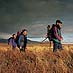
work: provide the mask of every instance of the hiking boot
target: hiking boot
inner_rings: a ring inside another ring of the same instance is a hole
[[[57,52],[57,49],[53,49],[53,52]]]

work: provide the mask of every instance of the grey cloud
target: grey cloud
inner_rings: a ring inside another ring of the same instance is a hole
[[[43,34],[44,33],[47,31],[42,29],[46,28],[44,27],[47,26],[49,24],[51,24],[55,22],[55,20],[59,18],[60,19],[63,21],[64,21],[65,26],[63,27],[67,26],[72,25],[73,21],[72,22],[73,18],[73,15],[72,17],[73,12],[73,8],[72,3],[73,5],[73,0],[0,0],[0,31],[3,32],[12,33],[17,31],[18,30],[23,28],[24,27],[28,28],[30,31],[31,36],[33,33],[36,33],[38,32],[38,29],[39,31],[39,33],[38,35],[43,35],[42,34],[41,30],[42,31],[43,30]],[[36,26],[37,24],[43,24],[42,28],[41,28],[42,27],[38,25],[39,27],[40,28],[32,27],[34,26],[32,25]],[[27,26],[31,26],[31,28],[29,27]],[[71,28],[72,30],[72,27],[68,27]],[[45,23],[46,25],[44,25]],[[39,30],[39,28],[41,29]],[[37,29],[35,30],[33,29]],[[67,30],[66,28],[65,30]],[[34,32],[32,31],[34,30]]]

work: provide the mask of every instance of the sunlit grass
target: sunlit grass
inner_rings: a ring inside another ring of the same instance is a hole
[[[51,48],[47,42],[46,44],[44,43],[39,44],[41,43],[37,44],[28,44],[26,51],[27,52],[20,52],[18,48],[17,48],[14,50],[12,50],[10,46],[4,44],[0,44],[0,73],[73,73],[73,45],[63,45],[64,50],[62,51],[58,51],[54,53],[52,51],[52,45]]]

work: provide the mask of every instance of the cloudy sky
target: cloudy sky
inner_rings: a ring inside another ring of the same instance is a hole
[[[55,23],[56,18],[57,19],[61,19],[63,23],[63,30],[62,30],[64,34],[71,33],[69,34],[73,34],[73,0],[0,0],[0,33],[6,33],[4,34],[8,33],[6,34],[11,33],[15,33],[15,32],[24,28],[27,28],[29,33],[29,37],[40,37],[42,36],[43,38],[44,34],[46,34],[46,28],[48,24],[52,24]]]

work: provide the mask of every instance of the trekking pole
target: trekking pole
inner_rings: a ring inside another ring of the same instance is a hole
[[[47,38],[47,37],[42,41],[43,43]]]
[[[51,47],[51,40],[50,42],[50,49]]]

